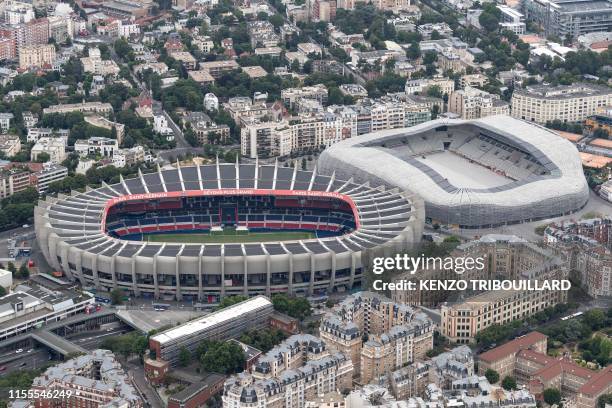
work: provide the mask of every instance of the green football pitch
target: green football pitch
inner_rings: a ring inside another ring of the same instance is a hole
[[[311,232],[299,231],[257,232],[237,232],[233,229],[228,231],[208,233],[168,233],[147,235],[146,240],[150,242],[185,243],[239,243],[270,242],[298,240],[315,238],[315,234]]]

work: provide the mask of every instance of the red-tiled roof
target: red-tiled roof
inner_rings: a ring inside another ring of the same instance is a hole
[[[522,358],[527,360],[532,361],[543,366],[545,366],[553,362],[554,358],[542,353],[541,353],[528,349],[518,351],[518,355]]]
[[[612,363],[599,372],[578,390],[579,392],[587,395],[593,396],[598,395],[604,392],[612,386]]]
[[[571,360],[563,359],[556,360],[552,363],[544,367],[533,374],[534,377],[539,377],[545,380],[550,380],[563,373],[570,374],[586,379],[587,381],[593,378],[596,373],[589,369],[581,367]]]
[[[516,353],[521,350],[527,349],[536,343],[547,338],[544,334],[534,331],[500,346],[479,355],[480,360],[489,362],[496,361],[508,356]]]

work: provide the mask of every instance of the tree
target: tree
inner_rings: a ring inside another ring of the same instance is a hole
[[[14,264],[14,263],[9,261],[7,265],[7,270],[11,272],[13,276],[14,278],[17,272],[17,269]]]
[[[546,388],[543,393],[543,397],[545,402],[550,405],[559,404],[561,401],[561,394],[559,390],[555,388]]]
[[[436,85],[432,85],[432,86],[427,87],[427,96],[432,97],[438,98],[442,98],[442,92],[440,86]]]
[[[491,33],[497,31],[499,26],[499,19],[493,14],[486,12],[484,12],[480,14],[479,18],[479,22],[482,27],[487,31]]]
[[[17,273],[17,276],[22,279],[28,279],[30,275],[30,273],[26,263],[22,263]]]
[[[291,71],[296,73],[300,71],[300,63],[298,59],[296,57],[291,63]]]
[[[44,163],[49,161],[50,160],[50,156],[49,154],[45,152],[42,152],[38,154],[35,161],[38,163]]]
[[[612,393],[608,394],[605,394],[599,397],[597,401],[597,408],[604,408],[608,405],[606,404],[612,404]]]
[[[243,350],[236,342],[213,342],[202,348],[207,351],[200,355],[200,360],[202,367],[205,371],[226,374],[231,374],[243,371],[245,362],[245,358]]]
[[[115,288],[110,292],[111,302],[114,305],[118,305],[122,304],[123,300],[124,294],[122,290],[118,288]]]
[[[274,309],[282,313],[284,313],[292,317],[302,320],[311,314],[311,306],[306,298],[299,297],[295,298],[291,298],[284,294],[275,294],[272,298]]]
[[[412,42],[406,53],[407,57],[412,60],[414,60],[420,57],[421,53],[420,47],[418,42]]]
[[[594,330],[598,330],[606,325],[606,316],[602,309],[592,309],[585,312],[582,321]]]
[[[514,377],[510,376],[505,376],[501,384],[504,389],[509,391],[518,389],[516,381]]]
[[[179,351],[178,360],[179,366],[184,367],[188,366],[190,361],[191,361],[191,354],[187,348],[183,346],[182,346]]]
[[[485,375],[490,384],[496,384],[499,380],[499,374],[498,372],[490,368],[486,370]]]
[[[243,301],[248,300],[247,296],[240,295],[236,295],[234,296],[230,296],[224,297],[215,310],[220,310],[233,305],[239,303]]]
[[[5,288],[1,286],[0,287],[0,297],[7,295],[5,294],[7,293]]]
[[[437,118],[437,117],[440,112],[440,107],[436,104],[434,104],[431,113],[431,118],[432,120]]]
[[[268,20],[275,28],[279,28],[280,27],[284,24],[284,20],[283,16],[279,14],[275,14],[275,15],[269,17]]]

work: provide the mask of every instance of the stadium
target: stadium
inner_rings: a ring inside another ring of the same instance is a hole
[[[439,119],[408,128],[382,131],[344,140],[325,150],[318,160],[319,171],[363,182],[368,181],[416,193],[424,199],[427,222],[461,228],[487,228],[551,218],[571,213],[582,208],[587,202],[589,193],[577,149],[569,142],[547,129],[506,116],[492,116],[476,120]]]
[[[243,164],[217,164],[173,167],[145,174],[81,193],[75,191],[69,196],[48,197],[35,208],[35,227],[39,245],[49,265],[85,287],[107,292],[115,288],[122,288],[127,295],[169,300],[173,299],[216,303],[223,296],[242,294],[254,295],[281,292],[292,294],[319,295],[359,287],[362,275],[362,253],[371,248],[407,249],[420,239],[424,222],[424,207],[421,199],[399,189],[389,189],[342,180],[334,176],[275,165]]]

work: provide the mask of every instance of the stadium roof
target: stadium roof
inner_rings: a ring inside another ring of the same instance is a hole
[[[549,218],[581,208],[588,199],[588,188],[576,147],[549,129],[504,115],[497,115],[475,120],[439,119],[408,128],[380,131],[348,139],[334,145],[324,151],[318,161],[321,171],[334,173],[340,177],[351,173],[357,181],[370,180],[381,180],[385,185],[413,192],[423,197],[426,204],[426,216],[451,224],[473,227]]]
[[[398,189],[387,189],[338,179],[335,175],[322,175],[316,171],[306,171],[274,165],[240,164],[218,164],[162,169],[128,179],[123,179],[117,184],[103,186],[83,193],[73,192],[71,196],[49,197],[38,205],[37,216],[45,222],[49,231],[71,247],[106,257],[160,257],[243,256],[267,254],[271,255],[293,253],[297,254],[340,253],[370,248],[396,239],[404,241],[410,234],[410,243],[420,233],[422,218],[422,199]],[[133,200],[141,201],[192,196],[223,196],[228,195],[265,195],[333,198],[347,202],[352,207],[356,229],[346,235],[302,240],[263,243],[211,244],[186,244],[134,241],[110,237],[105,230],[105,220],[108,209],[118,203]]]

